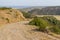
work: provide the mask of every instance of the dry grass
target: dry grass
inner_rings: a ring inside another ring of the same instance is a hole
[[[5,10],[0,10],[0,24],[12,23],[17,22],[24,20],[26,19],[24,18],[22,13],[19,11],[15,9],[7,9]]]
[[[60,20],[60,15],[35,15],[39,17],[48,16],[53,16],[59,20]]]

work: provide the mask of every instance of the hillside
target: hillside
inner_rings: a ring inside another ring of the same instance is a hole
[[[26,12],[30,11],[34,9],[41,9],[46,7],[44,6],[29,6],[31,7],[21,8],[19,10]]]
[[[18,22],[26,19],[24,18],[22,13],[18,10],[14,9],[7,9],[9,8],[5,9],[3,8],[2,10],[0,7],[0,25],[3,24],[15,22]]]
[[[42,32],[38,30],[37,31],[37,26],[27,24],[32,20],[28,20],[28,22],[23,15],[24,14],[20,11],[16,9],[6,8],[8,9],[5,8],[1,9],[0,7],[0,25],[1,25],[3,26],[0,26],[0,40],[60,40],[60,35],[55,34],[57,35],[54,34],[54,35],[47,34],[49,33]],[[57,17],[59,17],[60,17],[60,16],[59,16],[56,17],[57,16],[54,16],[58,19],[60,19]],[[3,25],[1,24],[5,24]]]
[[[60,15],[60,6],[47,6],[49,7],[44,7],[40,9],[39,7],[37,8],[32,9],[30,8],[32,10],[27,11],[25,8],[25,12],[26,10],[27,12],[33,14],[34,15],[38,14],[36,15]]]

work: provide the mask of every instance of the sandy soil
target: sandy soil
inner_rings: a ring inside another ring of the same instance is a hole
[[[35,15],[38,17],[49,16],[53,16],[58,20],[60,20],[60,15]]]
[[[53,17],[57,18],[59,21],[60,19],[60,15],[58,15]]]
[[[7,24],[1,27],[0,30],[0,40],[60,40],[60,38],[58,38],[54,37],[42,32],[36,30],[36,27],[31,25],[27,25],[28,21],[23,21],[21,22],[14,23],[10,24]]]

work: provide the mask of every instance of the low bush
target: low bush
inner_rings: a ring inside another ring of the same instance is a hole
[[[43,21],[43,19],[38,17],[34,17],[34,19],[28,24],[35,25],[39,28],[39,30],[45,31],[44,30],[47,28],[48,24],[44,19]]]
[[[60,34],[60,28],[56,26],[50,28],[51,32],[53,32],[57,34]]]
[[[35,18],[31,21],[30,22],[29,24],[32,25],[36,25],[37,26],[39,30],[44,31],[48,30],[47,29],[51,31],[52,32],[59,34],[60,32],[60,24],[59,26],[60,22],[59,19],[58,21],[55,17],[49,16],[45,16],[47,17],[33,17]]]
[[[51,23],[55,25],[56,25],[58,21],[55,17],[51,16],[45,16],[47,17],[43,17]]]
[[[31,18],[31,14],[26,12],[24,12],[22,11],[24,17],[27,18]]]

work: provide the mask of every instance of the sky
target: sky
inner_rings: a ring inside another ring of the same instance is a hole
[[[60,6],[60,0],[0,0],[0,6]]]

